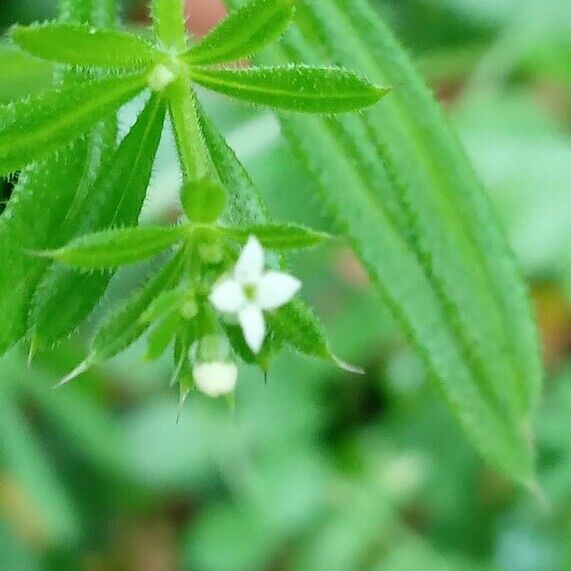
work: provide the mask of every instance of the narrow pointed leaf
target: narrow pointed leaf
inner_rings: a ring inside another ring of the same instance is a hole
[[[300,0],[298,6],[299,26],[277,47],[272,49],[265,62],[275,64],[294,58],[307,62],[328,60],[355,69],[380,83],[400,85],[384,103],[358,116],[339,118],[312,118],[282,117],[285,132],[319,188],[324,201],[350,239],[370,275],[374,285],[420,353],[454,413],[476,446],[489,461],[515,480],[531,486],[534,478],[534,457],[529,438],[531,418],[538,399],[541,372],[536,331],[525,290],[512,255],[468,160],[416,71],[383,22],[364,0]]]
[[[313,247],[331,239],[331,236],[325,233],[312,230],[302,226],[294,224],[268,224],[264,225],[254,225],[241,228],[222,228],[224,234],[241,243],[245,243],[250,235],[255,235],[265,248],[276,250],[289,250]]]
[[[52,258],[71,267],[93,270],[104,270],[145,260],[158,254],[185,238],[188,234],[188,229],[184,227],[137,227],[107,230],[79,237],[60,249],[46,252],[41,254]]]
[[[87,362],[93,363],[106,361],[119,353],[131,345],[148,329],[149,325],[141,317],[156,297],[164,291],[176,287],[181,276],[185,260],[185,250],[183,248],[140,289],[133,295],[126,305],[115,312],[97,333],[93,340]]]
[[[146,194],[165,119],[166,105],[161,96],[153,94],[130,132],[125,136],[117,150],[97,171],[98,175],[89,187],[86,200],[79,206],[76,215],[82,222],[77,235],[117,225],[133,226],[137,223]],[[30,322],[35,342],[41,346],[50,346],[71,333],[85,320],[103,295],[113,274],[109,272],[90,274],[69,269],[59,264],[54,264],[43,280],[34,297],[33,309],[30,315]]]
[[[240,8],[234,11],[197,44],[191,47],[185,56],[187,61],[192,64],[207,64],[231,62],[250,56],[261,49],[269,43],[277,39],[283,34],[294,14],[294,0],[252,0]]]
[[[29,256],[27,251],[56,248],[71,239],[79,224],[74,207],[93,182],[93,178],[101,164],[115,147],[116,131],[116,119],[112,116],[94,127],[83,140],[75,142],[51,157],[23,170],[5,211],[0,218],[0,255],[3,261],[0,265],[0,312],[2,319],[0,330],[0,355],[26,333],[29,312],[34,294],[49,265],[49,260]],[[99,25],[109,25],[113,20],[114,11],[113,6],[100,6],[96,8],[90,4],[81,8],[81,19]],[[80,4],[76,1],[62,7],[62,15],[69,20],[80,19],[76,9]],[[50,317],[61,310],[60,305]]]
[[[0,106],[0,174],[6,174],[42,158],[80,136],[106,116],[112,113],[142,90],[146,84],[146,74],[141,73],[131,75],[81,81],[70,81],[60,88],[54,88],[35,97]]]
[[[181,317],[179,312],[173,311],[161,320],[159,323],[149,335],[147,341],[147,349],[145,359],[149,361],[153,361],[159,359],[165,352],[171,342],[174,338],[181,324]]]
[[[330,114],[357,110],[372,106],[388,93],[389,89],[375,86],[352,72],[334,67],[312,67],[304,65],[278,67],[258,67],[246,69],[211,69],[190,67],[190,75],[193,81],[207,88],[250,103],[274,108],[301,112]]]
[[[160,60],[161,54],[153,45],[144,39],[133,34],[111,29],[98,29],[86,24],[47,23],[23,27],[18,26],[12,29],[11,35],[13,40],[21,49],[36,57],[63,64],[77,66],[127,69],[150,65]]]

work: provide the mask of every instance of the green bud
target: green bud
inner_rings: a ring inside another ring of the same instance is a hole
[[[181,192],[181,200],[183,209],[186,215],[191,221],[201,223],[211,223],[218,219],[224,209],[226,201],[226,190],[220,182],[208,179],[201,179],[201,180],[189,182],[183,185]]]

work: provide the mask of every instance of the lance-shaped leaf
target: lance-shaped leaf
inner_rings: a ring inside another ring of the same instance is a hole
[[[97,333],[93,340],[87,362],[89,363],[102,362],[111,358],[119,353],[136,341],[149,328],[149,323],[145,322],[141,317],[159,295],[166,290],[172,289],[178,285],[186,259],[186,252],[183,248],[138,291],[131,298],[127,304],[114,313]]]
[[[207,88],[250,103],[280,109],[309,113],[331,114],[362,109],[373,105],[389,92],[388,88],[376,86],[356,74],[346,70],[334,67],[314,67],[303,65],[278,67],[257,67],[246,69],[210,69],[191,66],[189,73],[193,81]]]
[[[42,158],[80,136],[91,128],[103,118],[113,112],[145,87],[147,79],[145,72],[131,75],[107,77],[100,79],[81,81],[71,80],[62,87],[49,90],[35,97],[0,106],[0,174],[9,173]]]
[[[374,285],[417,348],[454,413],[482,454],[515,480],[531,486],[534,478],[534,457],[529,437],[532,414],[538,397],[541,375],[536,331],[525,290],[512,255],[469,162],[438,108],[408,59],[382,21],[364,0],[299,0],[299,26],[265,60],[274,65],[285,60],[322,61],[323,57],[355,69],[381,83],[400,85],[384,103],[358,116],[340,118],[300,118],[290,115],[282,118],[286,133],[311,174],[327,206],[344,229],[371,277]]]
[[[265,224],[263,225],[255,225],[238,228],[222,228],[221,231],[227,236],[241,243],[245,243],[250,235],[255,235],[265,248],[276,250],[289,250],[307,248],[318,245],[333,237],[323,232],[315,231],[300,225],[292,224]]]
[[[208,64],[232,62],[252,55],[269,43],[277,39],[284,33],[294,14],[294,5],[293,0],[252,0],[233,12],[219,24],[197,44],[191,47],[184,57],[190,64]]]
[[[81,221],[81,227],[75,229],[74,235],[91,232],[117,225],[133,226],[137,223],[144,201],[163,127],[166,110],[165,100],[159,95],[153,94],[130,132],[125,136],[115,153],[103,163],[94,182],[88,186],[86,200],[80,204],[74,216]],[[50,269],[36,292],[30,318],[30,326],[33,332],[34,343],[39,346],[50,346],[71,333],[85,320],[103,295],[113,274],[109,271],[90,274],[73,270],[55,263]]]
[[[105,230],[79,237],[60,249],[41,253],[41,255],[52,258],[71,267],[89,270],[106,270],[137,262],[155,256],[183,239],[189,235],[189,229],[183,226],[175,227],[157,227],[137,227]]]
[[[135,68],[155,63],[164,57],[151,43],[136,35],[112,29],[100,29],[84,24],[58,23],[47,23],[23,27],[17,26],[12,29],[11,34],[13,41],[23,50],[36,57],[66,65],[123,69]]]

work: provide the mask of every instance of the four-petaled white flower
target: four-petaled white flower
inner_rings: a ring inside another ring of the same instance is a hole
[[[266,326],[263,312],[274,310],[288,303],[301,288],[301,282],[295,278],[285,273],[274,271],[264,271],[264,251],[256,236],[250,236],[240,256],[231,276],[224,277],[215,284],[209,299],[216,309],[223,313],[237,315],[246,342],[253,352],[257,353],[261,350],[266,334]]]

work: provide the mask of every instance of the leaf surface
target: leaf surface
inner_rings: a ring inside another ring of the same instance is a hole
[[[171,227],[155,226],[153,227],[135,227],[106,230],[81,236],[60,249],[46,252],[41,254],[52,258],[71,267],[90,270],[106,270],[137,262],[155,256],[176,243],[184,239],[188,234],[188,229],[184,227]]]
[[[12,39],[21,49],[38,58],[66,65],[122,69],[138,68],[151,65],[160,60],[161,54],[151,43],[136,35],[112,29],[98,29],[86,24],[54,23],[46,23],[25,27],[17,26],[12,29],[11,34]]]
[[[211,69],[191,67],[189,72],[192,80],[204,87],[253,104],[300,112],[331,114],[358,110],[373,105],[389,92],[389,89],[375,86],[352,72],[334,67],[313,67],[299,64],[294,66],[258,67],[243,69]]]
[[[197,44],[193,45],[185,55],[186,60],[192,64],[209,64],[231,62],[250,56],[271,42],[279,38],[284,32],[293,16],[295,3],[291,0],[252,0],[233,12],[232,12]]]
[[[263,61],[274,65],[287,60],[336,62],[371,77],[377,83],[399,86],[382,103],[357,117],[315,118],[281,117],[287,135],[316,183],[323,199],[361,258],[376,288],[419,351],[449,405],[478,449],[497,467],[517,481],[531,486],[534,476],[534,455],[529,442],[530,419],[538,398],[541,372],[536,331],[524,286],[511,253],[472,168],[442,114],[406,56],[378,15],[362,0],[301,0],[298,4],[297,25],[278,47],[269,52]]]
[[[244,244],[250,235],[256,236],[264,247],[273,250],[289,250],[313,247],[322,243],[327,240],[331,239],[331,236],[325,233],[316,231],[296,224],[266,224],[262,225],[254,225],[236,228],[222,228],[224,234]]]
[[[0,106],[0,174],[9,173],[40,159],[78,138],[101,120],[112,113],[142,90],[146,84],[146,74],[138,73],[124,76],[114,76],[82,81],[70,80],[61,87],[51,89],[37,96]]]

